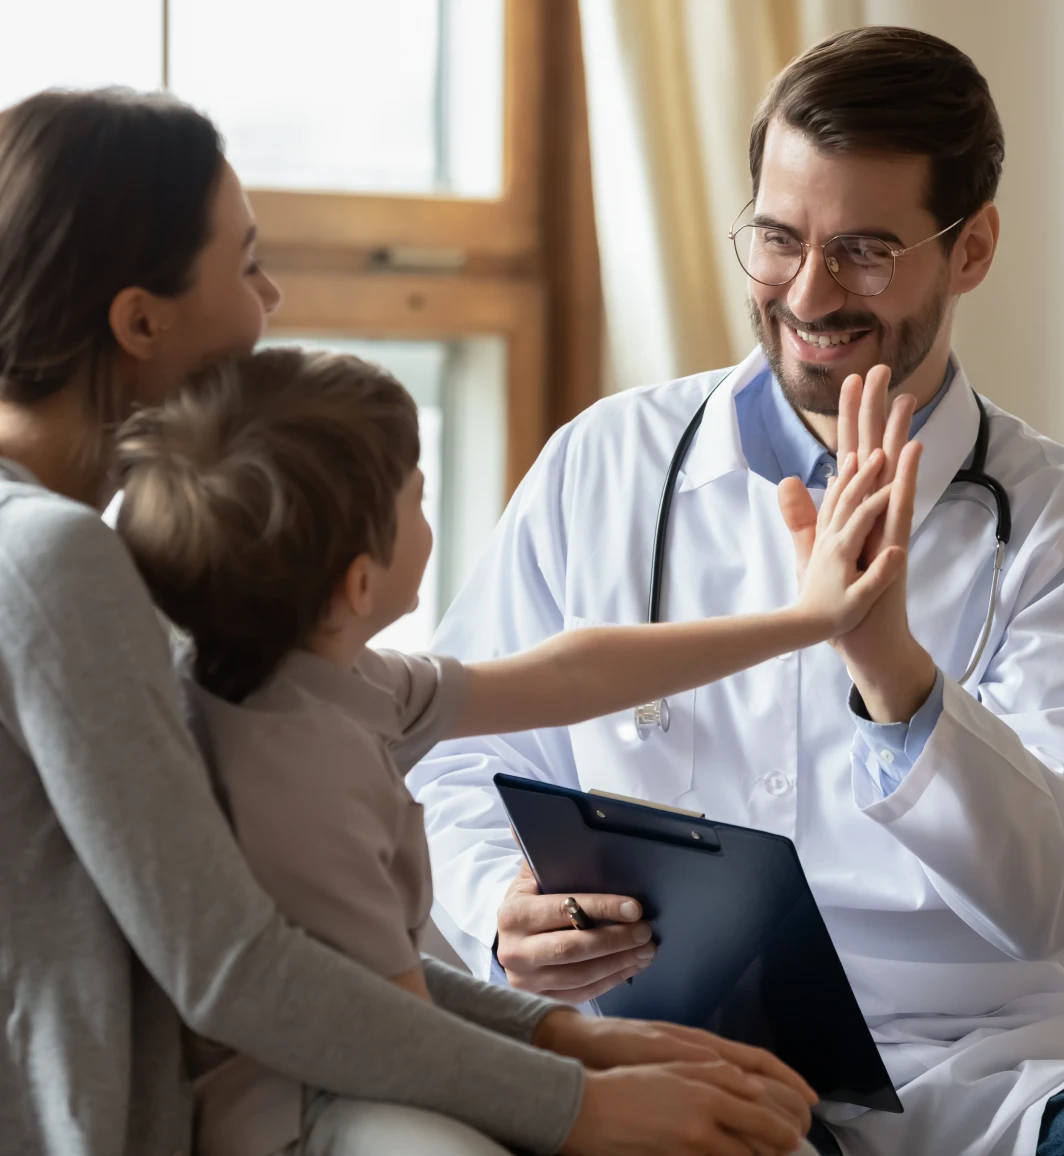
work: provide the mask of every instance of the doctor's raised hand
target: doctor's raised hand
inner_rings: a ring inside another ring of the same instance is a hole
[[[905,393],[889,401],[890,369],[878,364],[863,379],[853,374],[843,384],[839,400],[838,461],[855,452],[863,465],[876,456],[882,463],[881,483],[890,485],[890,496],[885,512],[871,530],[862,561],[873,568],[886,552],[907,552],[913,516],[920,445],[907,439],[916,400]],[[910,632],[906,606],[905,571],[890,585],[855,627],[834,637],[833,643],[843,659],[869,718],[878,723],[908,722],[929,696],[936,678],[935,662]],[[795,543],[799,573],[805,587],[821,530],[811,495],[797,478],[786,478],[779,487],[780,506]]]
[[[884,538],[866,567],[861,564],[869,539],[894,504],[886,454],[878,445],[861,456],[855,448],[844,456],[836,483],[829,490],[819,514],[813,508],[806,538],[802,538],[804,579],[796,605],[765,614],[648,626],[597,628],[565,632],[525,655],[506,660],[517,668],[552,647],[568,652],[555,677],[532,679],[520,699],[523,711],[549,710],[543,695],[558,695],[557,711],[569,710],[571,718],[554,717],[553,726],[605,713],[708,683],[773,657],[851,632],[904,573],[905,549]],[[575,896],[596,927],[574,933],[561,895],[541,895],[528,868],[523,866],[498,910],[496,955],[511,985],[573,1003],[596,998],[652,963],[655,950],[638,902],[632,897],[600,895]],[[910,452],[898,476],[905,486],[916,459]],[[514,718],[512,730],[531,723]],[[911,511],[911,493],[901,503]]]

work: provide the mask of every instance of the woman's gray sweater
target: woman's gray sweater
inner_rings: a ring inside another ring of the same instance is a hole
[[[45,491],[14,465],[0,467],[0,1023],[0,1156],[173,1156],[191,1147],[191,1101],[181,1062],[179,1017],[196,1031],[316,1087],[352,1097],[408,1104],[453,1115],[508,1145],[540,1154],[558,1150],[579,1111],[583,1077],[579,1064],[521,1043],[553,1003],[481,983],[436,963],[426,970],[434,1008],[288,926],[250,875],[213,795],[206,770],[185,726],[165,635],[121,540],[90,509]]]

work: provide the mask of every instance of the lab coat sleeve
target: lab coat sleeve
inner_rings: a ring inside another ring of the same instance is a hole
[[[436,892],[437,920],[475,975],[490,978],[498,908],[522,861],[492,779],[501,772],[578,787],[575,763],[567,729],[561,728],[496,737],[469,738],[441,743],[407,778],[408,787],[424,808]],[[567,426],[553,437],[509,504],[470,579],[448,611],[433,642],[433,650],[470,662],[503,656],[534,645],[562,630],[567,542],[564,483],[565,456],[571,431]]]
[[[920,859],[941,898],[980,935],[1014,957],[1030,960],[1051,958],[1064,950],[1064,559],[1058,533],[1044,539],[1043,558],[1019,582],[1022,587],[1007,604],[1015,608],[974,698],[949,677],[944,678],[942,711],[925,746],[896,790],[884,797],[875,789],[868,769],[874,756],[859,731],[853,747],[853,788],[857,805]]]
[[[870,719],[863,701],[855,686],[851,688],[849,707],[852,719],[871,756],[868,769],[883,796],[889,795],[901,784],[922,752],[934,729],[943,710],[944,676],[939,670],[934,685],[927,699],[908,722],[881,724]]]

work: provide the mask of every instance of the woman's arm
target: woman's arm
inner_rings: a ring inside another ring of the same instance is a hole
[[[448,737],[519,731],[543,727],[570,725],[712,682],[777,655],[809,646],[852,628],[899,573],[905,556],[899,550],[883,555],[864,572],[857,565],[866,538],[888,503],[890,488],[873,489],[884,460],[880,452],[858,471],[855,454],[845,463],[821,510],[816,545],[806,572],[802,596],[794,607],[770,613],[679,623],[617,627],[596,627],[561,634],[524,653],[469,666],[468,700]]]

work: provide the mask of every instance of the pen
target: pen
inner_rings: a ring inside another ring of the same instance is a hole
[[[574,929],[578,931],[591,930],[592,922],[574,897],[568,897],[564,900],[563,907]],[[631,985],[633,981],[632,977],[628,977],[626,983]]]

